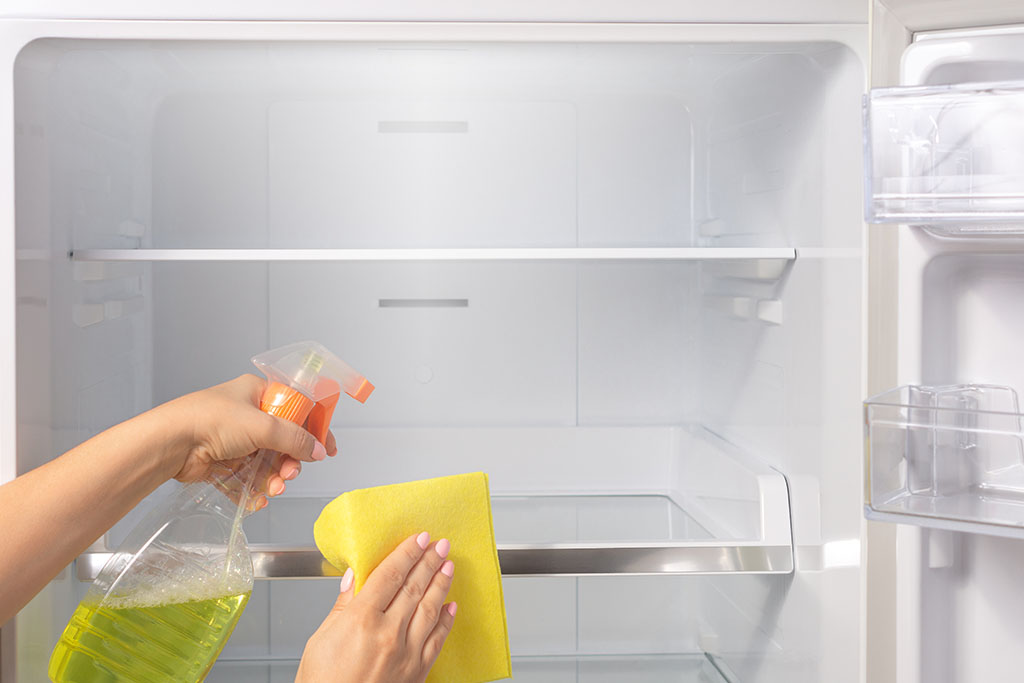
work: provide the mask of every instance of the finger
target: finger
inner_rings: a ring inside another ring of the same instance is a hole
[[[429,543],[429,533],[423,532],[419,534],[411,536],[404,541],[373,570],[359,595],[360,599],[364,598],[372,607],[382,612],[388,607],[404,584],[409,573],[423,555]]]
[[[261,450],[249,458],[247,462],[243,464],[242,468],[253,463],[252,458],[256,459],[254,465],[256,469],[252,474],[253,488],[258,491],[270,492],[273,479],[280,476],[280,469],[286,458],[291,457],[275,451]]]
[[[443,606],[436,625],[424,644],[422,654],[422,662],[425,669],[429,669],[437,658],[448,635],[452,629],[457,609],[457,603],[453,602]]]
[[[324,444],[328,455],[333,456],[337,454],[338,450],[334,434],[328,430]]]
[[[281,478],[286,481],[290,481],[296,478],[301,471],[301,462],[289,456],[283,456],[277,472]]]
[[[255,444],[258,448],[265,448],[289,455],[294,459],[307,462],[326,459],[326,448],[321,444],[307,431],[301,427],[284,419],[255,411],[248,414],[254,422],[249,429]]]
[[[409,573],[401,588],[385,611],[399,621],[403,633],[426,593],[435,575],[441,567],[450,550],[450,542],[446,539],[442,539],[436,543],[430,546]]]
[[[442,613],[442,607],[450,589],[454,572],[454,563],[450,560],[445,560],[441,566],[440,570],[434,575],[426,592],[416,609],[409,624],[407,639],[411,647],[418,649],[422,647],[428,637],[436,626]]]
[[[277,474],[273,474],[267,479],[266,490],[266,496],[273,497],[281,495],[286,490],[286,484],[283,478]]]
[[[263,488],[267,496],[274,497],[283,494],[286,489],[286,482],[297,477],[301,469],[301,463],[290,457],[282,455],[275,459],[279,464],[275,464],[276,471],[271,471],[267,476]]]
[[[282,494],[286,486],[286,482],[280,471],[286,460],[294,460],[289,456],[274,452],[271,457],[261,462],[255,475],[254,482],[255,490],[265,492],[268,497],[274,497]]]
[[[344,574],[339,585],[339,595],[332,609],[332,612],[339,612],[344,610],[351,602],[354,596],[354,572],[350,566]]]

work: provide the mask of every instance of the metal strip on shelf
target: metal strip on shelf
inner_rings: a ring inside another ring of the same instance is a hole
[[[503,575],[591,575],[614,574],[708,574],[731,573],[789,573],[793,571],[793,558],[790,546],[719,545],[710,546],[593,547],[548,549],[544,548],[499,548],[499,558]]]
[[[694,546],[582,547],[547,548],[541,547],[499,547],[498,552],[503,576],[658,574],[704,575],[709,574],[790,574],[794,569],[792,550],[789,546],[735,545],[698,545]],[[286,548],[256,547],[251,552],[256,579],[299,579],[339,577],[340,573],[326,562],[320,552],[314,548]],[[107,552],[92,552],[80,555],[76,562],[76,573],[79,580],[92,581],[113,553]]]

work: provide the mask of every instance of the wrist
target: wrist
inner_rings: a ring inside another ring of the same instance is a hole
[[[139,431],[149,443],[152,450],[154,464],[164,480],[175,478],[185,465],[189,455],[197,446],[195,420],[179,399],[158,406],[139,415],[130,422],[138,421]]]

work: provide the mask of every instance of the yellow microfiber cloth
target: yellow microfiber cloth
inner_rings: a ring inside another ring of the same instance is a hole
[[[447,600],[459,603],[454,625],[427,679],[427,683],[481,683],[512,676],[500,570],[494,537],[487,474],[472,473],[351,491],[343,494],[325,506],[314,526],[315,543],[327,560],[338,569],[352,566],[355,576],[355,590],[359,592],[370,573],[398,545],[409,536],[427,530],[433,539],[448,538],[451,543],[450,559],[455,563],[455,573]]]

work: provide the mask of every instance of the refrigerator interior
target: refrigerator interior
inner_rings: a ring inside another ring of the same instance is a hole
[[[918,34],[902,56],[901,83],[932,90],[902,88],[908,93],[954,93],[932,116],[918,116],[917,131],[937,152],[930,189],[904,205],[928,206],[924,214],[894,229],[899,230],[899,384],[926,386],[927,408],[907,407],[918,399],[904,395],[900,427],[883,425],[870,429],[869,461],[882,464],[895,436],[906,456],[901,476],[909,494],[887,510],[875,500],[868,516],[906,524],[899,527],[898,606],[899,681],[1011,680],[1019,677],[1020,657],[1015,645],[1024,634],[1020,617],[1024,604],[1014,570],[1024,557],[1024,511],[1021,481],[1024,474],[1019,398],[1024,382],[1013,339],[1024,327],[1019,301],[1024,285],[1020,261],[1024,248],[1021,234],[1024,179],[1020,172],[1021,109],[1011,91],[1024,81],[1024,30],[1012,26]],[[896,472],[881,466],[871,477],[880,482]],[[888,416],[875,413],[884,422],[895,415],[890,404]],[[893,127],[892,143],[901,138]],[[915,117],[912,106],[902,114]]]
[[[342,454],[306,470],[283,497],[246,522],[250,542],[286,545],[310,544],[313,519],[325,501],[347,489],[475,470],[490,473],[498,544],[684,544],[722,538],[758,545],[771,533],[789,537],[797,571],[789,574],[505,577],[504,586],[517,681],[692,681],[854,681],[859,668],[859,507],[856,404],[860,395],[861,287],[858,105],[865,75],[855,50],[839,41],[756,41],[757,27],[747,28],[744,42],[387,43],[38,40],[24,49],[15,64],[18,411],[18,471],[37,466],[103,429],[170,398],[248,372],[252,354],[302,338],[318,339],[378,386],[367,405],[339,404],[334,425]],[[258,581],[248,608],[209,681],[291,680],[304,642],[334,601],[336,580]],[[70,568],[22,612],[17,621],[18,680],[41,680],[53,644],[85,587]],[[136,510],[108,535],[115,545],[140,514]]]

